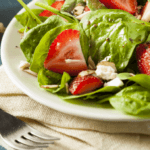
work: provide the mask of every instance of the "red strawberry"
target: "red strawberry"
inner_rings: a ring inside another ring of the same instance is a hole
[[[79,72],[84,71],[82,70],[87,70],[87,66],[81,49],[79,38],[79,31],[77,30],[67,29],[69,30],[65,30],[57,36],[57,37],[53,42],[50,47],[48,55],[44,63],[44,67],[49,70],[59,73],[67,72],[68,73],[72,76],[77,76]],[[69,62],[66,61],[68,60]]]
[[[55,2],[50,6],[58,10],[60,10],[63,5],[65,1],[57,1]],[[38,15],[44,17],[49,17],[56,14],[53,13],[48,10],[45,10]]]
[[[141,20],[149,22],[150,20],[150,2],[148,0],[147,2],[143,8],[142,13],[141,11],[142,17],[142,19]]]
[[[99,0],[100,2],[104,4],[107,8],[114,9],[121,9],[128,12],[132,14],[135,14],[137,10],[137,0]]]
[[[141,44],[137,47],[136,52],[137,64],[140,72],[144,74],[150,75],[150,44],[144,43],[146,44]]]
[[[90,8],[87,6],[85,6],[84,10],[85,12],[90,11]]]
[[[71,94],[76,95],[87,93],[92,91],[96,89],[101,87],[103,85],[103,81],[99,78],[95,76],[91,75],[87,75],[85,76],[79,76],[74,79],[70,85],[69,90],[71,93]]]

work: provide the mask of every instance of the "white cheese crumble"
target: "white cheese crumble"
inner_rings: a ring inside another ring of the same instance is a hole
[[[97,66],[97,68],[95,72],[97,76],[104,80],[111,80],[117,77],[117,75],[116,71],[117,71],[114,63],[105,61],[100,62]]]
[[[116,78],[106,83],[104,83],[104,87],[109,86],[123,86],[124,84],[117,76]]]

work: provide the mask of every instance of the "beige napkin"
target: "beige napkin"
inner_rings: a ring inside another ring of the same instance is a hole
[[[36,129],[47,134],[62,138],[53,145],[49,145],[51,146],[45,150],[130,150],[150,150],[150,122],[147,121],[138,123],[134,122],[111,122],[92,120],[84,118],[74,116],[62,113],[47,107],[38,103],[30,98],[14,85],[11,81],[7,76],[4,70],[3,66],[0,67],[0,108],[24,121]],[[0,138],[0,145],[2,145],[8,149],[11,149],[3,142]]]

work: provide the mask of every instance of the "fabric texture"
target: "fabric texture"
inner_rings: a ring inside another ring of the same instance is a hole
[[[93,120],[62,113],[40,104],[35,101],[29,97],[16,87],[8,77],[5,72],[3,66],[0,67],[0,108],[22,120],[34,128],[40,131],[49,135],[55,136],[60,138],[60,140],[55,142],[55,144],[48,146],[50,147],[43,150],[117,150],[146,150],[150,150],[150,121],[138,122],[140,123],[134,122],[114,122]],[[12,149],[4,143],[2,139],[0,139],[0,145],[4,146],[7,150]]]

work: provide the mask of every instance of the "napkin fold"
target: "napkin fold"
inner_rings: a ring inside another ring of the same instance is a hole
[[[60,138],[60,140],[55,142],[55,144],[48,146],[50,147],[43,150],[117,150],[146,150],[150,150],[150,121],[138,122],[114,122],[93,120],[80,117],[74,116],[60,112],[38,103],[29,97],[13,84],[6,74],[3,66],[0,66],[0,108],[9,113],[15,116],[28,124],[34,128],[40,131],[49,135],[55,136]],[[12,149],[4,143],[2,139],[0,139],[0,145],[3,145],[7,150]]]

